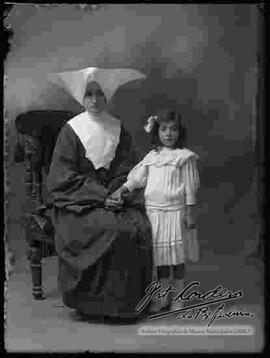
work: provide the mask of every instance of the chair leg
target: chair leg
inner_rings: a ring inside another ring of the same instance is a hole
[[[30,262],[30,266],[32,275],[32,291],[33,297],[37,300],[41,300],[45,298],[43,294],[42,285],[42,263],[41,265],[42,258],[41,249],[37,247],[31,247],[29,248],[28,257]]]

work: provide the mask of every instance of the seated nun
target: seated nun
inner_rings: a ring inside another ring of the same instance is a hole
[[[151,283],[152,267],[151,229],[144,207],[143,191],[140,189],[118,201],[110,198],[110,194],[126,181],[128,172],[139,162],[130,137],[120,120],[114,117],[106,110],[108,102],[119,86],[132,80],[145,77],[137,71],[126,69],[102,69],[90,67],[77,72],[66,72],[58,74],[67,90],[86,109],[82,113],[69,120],[61,130],[56,143],[48,177],[47,185],[53,199],[54,205],[53,217],[56,235],[56,246],[59,262],[58,280],[64,304],[79,313],[91,317],[105,317],[112,320],[125,319],[132,320],[137,319],[136,306],[145,294],[146,287]]]

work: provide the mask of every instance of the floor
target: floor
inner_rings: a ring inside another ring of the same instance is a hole
[[[217,320],[211,325],[211,329],[228,326],[243,325],[251,327],[255,333],[248,335],[198,335],[198,329],[207,327],[199,320],[177,320],[177,315],[172,315],[149,321],[149,320],[132,325],[113,325],[93,323],[78,319],[73,311],[63,306],[56,279],[57,261],[55,257],[44,259],[43,270],[43,283],[46,293],[46,299],[41,301],[33,300],[31,294],[31,277],[29,269],[22,271],[17,265],[9,280],[6,295],[6,315],[5,344],[7,352],[80,352],[84,351],[97,352],[189,352],[258,352],[264,347],[263,271],[262,264],[258,261],[237,256],[214,256],[209,253],[208,258],[206,254],[199,264],[191,264],[188,268],[187,282],[200,281],[200,287],[196,287],[197,291],[205,292],[220,285],[233,292],[242,290],[244,295],[234,305],[243,312],[249,312],[254,314],[254,318],[230,318]],[[197,326],[197,331],[191,335],[191,331],[181,335],[160,335],[161,328],[170,329],[176,328],[178,332],[189,326]],[[149,326],[155,327],[154,334],[142,335],[138,332]]]

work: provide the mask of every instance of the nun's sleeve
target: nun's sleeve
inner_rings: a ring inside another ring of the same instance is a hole
[[[91,174],[87,175],[79,173],[78,166],[81,154],[79,150],[79,144],[76,135],[70,127],[66,125],[59,134],[55,147],[49,173],[47,180],[47,187],[52,196],[55,206],[61,208],[66,208],[79,212],[85,207],[89,207],[103,204],[107,194],[107,189],[98,182]]]
[[[186,160],[186,161],[181,168],[183,181],[185,184],[186,204],[189,205],[195,205],[197,202],[197,198],[196,200],[198,190],[200,185],[199,173],[197,167],[197,156],[193,156]]]

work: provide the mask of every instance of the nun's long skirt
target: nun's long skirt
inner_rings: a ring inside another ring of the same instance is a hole
[[[89,267],[83,272],[80,280],[76,287],[72,290],[67,292],[63,292],[63,302],[68,306],[76,309],[77,312],[91,317],[104,317],[136,319],[144,316],[147,312],[147,308],[139,314],[134,311],[136,307],[145,294],[145,290],[148,284],[151,283],[152,267],[152,255],[151,248],[140,245],[140,236],[136,239],[123,235],[116,238],[110,247],[104,254],[95,264]]]

